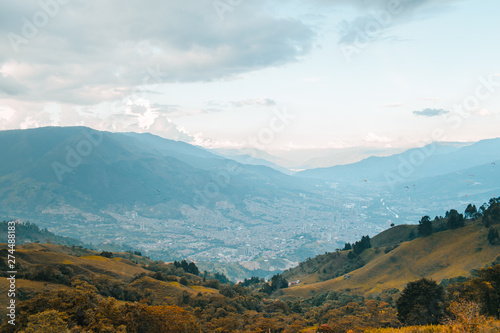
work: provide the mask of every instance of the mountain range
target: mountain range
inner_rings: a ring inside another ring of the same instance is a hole
[[[79,239],[85,243],[100,244],[125,249],[136,248],[157,259],[171,260],[183,258],[210,263],[207,267],[228,266],[236,279],[253,270],[263,277],[292,267],[305,258],[337,248],[366,234],[375,235],[392,224],[415,224],[424,215],[442,215],[444,206],[462,211],[469,202],[479,205],[500,193],[499,161],[500,138],[472,143],[450,143],[438,142],[389,156],[370,157],[355,163],[304,171],[292,174],[276,163],[284,160],[259,151],[214,151],[148,134],[102,132],[83,127],[47,127],[26,130],[0,131],[0,216],[4,219],[28,220],[59,234]]]

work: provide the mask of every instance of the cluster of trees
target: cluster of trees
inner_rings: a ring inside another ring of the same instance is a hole
[[[270,282],[264,283],[260,291],[269,295],[276,291],[280,289],[283,289],[288,287],[288,282],[286,278],[284,278],[282,274],[277,274],[272,277]]]
[[[5,322],[0,327],[0,331],[8,333],[13,332],[126,332],[140,333],[154,332],[201,332],[199,322],[191,312],[180,307],[172,305],[148,305],[142,302],[128,303],[121,305],[112,297],[106,298],[98,294],[95,287],[81,280],[74,280],[72,289],[41,293],[21,303],[16,319],[17,325],[11,325]]]
[[[475,205],[469,204],[465,209],[464,214],[460,214],[457,210],[453,209],[445,212],[445,217],[436,217],[432,222],[429,216],[423,216],[418,225],[418,234],[421,236],[428,236],[437,231],[458,229],[465,226],[465,219],[473,219],[482,218],[483,223],[486,228],[490,228],[494,224],[500,223],[500,197],[490,199],[488,204],[483,204],[478,210]],[[498,237],[495,233],[496,229],[489,229],[488,240],[493,244]],[[446,218],[446,224],[439,227],[436,231],[435,223],[444,219]]]
[[[266,281],[262,278],[256,277],[255,276],[248,279],[245,278],[243,282],[240,283],[241,286],[245,287],[249,287],[249,286],[261,284],[265,282]]]
[[[357,241],[353,244],[347,243],[346,242],[344,248],[341,250],[344,251],[350,250],[352,249],[354,253],[358,255],[362,253],[365,249],[371,248],[370,238],[367,234],[367,236],[362,236],[361,241]]]
[[[111,258],[113,257],[113,253],[108,251],[102,251],[99,255],[107,258]]]
[[[182,262],[174,261],[174,266],[178,268],[182,268],[185,272],[196,275],[200,275],[198,274],[200,273],[198,268],[195,264],[194,262],[189,262],[189,263],[185,260],[180,261]]]

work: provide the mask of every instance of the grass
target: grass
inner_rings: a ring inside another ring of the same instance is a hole
[[[200,292],[205,293],[218,293],[218,290],[212,289],[213,288],[209,288],[202,286],[192,286],[191,288]]]
[[[487,229],[477,223],[455,230],[449,230],[434,234],[424,238],[418,238],[412,241],[401,243],[399,247],[386,254],[381,250],[376,256],[373,249],[362,255],[369,261],[365,266],[350,273],[351,278],[346,280],[342,277],[308,285],[301,285],[283,290],[284,296],[292,296],[307,297],[312,294],[332,290],[344,290],[349,289],[353,292],[364,295],[379,293],[385,290],[395,288],[402,290],[408,282],[424,277],[430,278],[439,282],[444,279],[460,276],[470,276],[473,269],[477,269],[491,263],[498,255],[500,248],[487,243]]]
[[[85,255],[80,256],[72,255],[73,251],[72,247],[50,244],[43,244],[27,243],[16,247],[16,259],[21,265],[21,267],[28,268],[39,265],[55,265],[62,264],[69,265],[77,274],[87,274],[92,273],[101,274],[105,273],[122,280],[127,281],[131,280],[136,274],[145,273],[151,273],[138,265],[132,264],[129,260],[120,258],[118,260],[110,259],[100,256],[95,251],[87,250],[76,250]],[[0,249],[6,248],[7,244],[0,244]]]
[[[101,256],[93,255],[89,255],[88,256],[84,256],[80,257],[83,259],[96,260],[101,261],[105,261],[108,259]]]

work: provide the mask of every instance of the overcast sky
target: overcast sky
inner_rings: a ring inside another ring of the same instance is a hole
[[[102,130],[147,132],[208,147],[238,147],[254,145],[267,150],[281,149],[368,146],[392,147],[421,145],[433,141],[472,141],[499,136],[500,112],[500,19],[500,2],[495,0],[468,1],[440,0],[286,0],[96,1],[57,0],[23,1],[0,0],[0,130],[56,125],[60,126],[83,125]]]

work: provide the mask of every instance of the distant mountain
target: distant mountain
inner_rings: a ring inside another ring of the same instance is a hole
[[[279,171],[286,174],[290,174],[294,173],[287,168],[282,166],[289,164],[289,162],[269,154],[261,150],[248,148],[236,149],[220,148],[215,149],[210,150],[218,155],[222,156],[226,158],[231,159],[243,164],[256,165],[260,165],[269,167]]]
[[[387,156],[402,152],[409,148],[386,148],[364,147],[348,147],[344,148],[318,148],[302,149],[280,150],[271,151],[270,153],[282,159],[285,163],[275,163],[293,170],[299,170],[319,168],[329,167],[337,165],[351,164],[362,160],[372,156]]]
[[[61,205],[66,204],[91,211],[103,209],[109,205],[152,205],[163,203],[171,206],[194,205],[197,191],[202,191],[207,184],[214,183],[219,189],[209,201],[211,205],[217,200],[230,200],[236,204],[244,200],[248,193],[265,197],[272,197],[287,187],[288,180],[285,175],[264,166],[249,166],[236,163],[189,144],[163,139],[150,134],[100,132],[81,127],[51,127],[28,130],[0,131],[0,155],[5,162],[0,165],[0,212],[14,214],[37,212],[53,204]],[[170,214],[178,213],[179,209],[170,210]]]
[[[362,181],[387,182],[394,178],[398,179],[403,178],[409,181],[426,177],[438,176],[495,161],[500,159],[500,138],[485,140],[472,144],[453,143],[439,142],[433,143],[423,147],[411,149],[399,154],[385,157],[370,157],[356,163],[324,168],[306,170],[296,174],[299,176],[325,179],[336,181]]]

